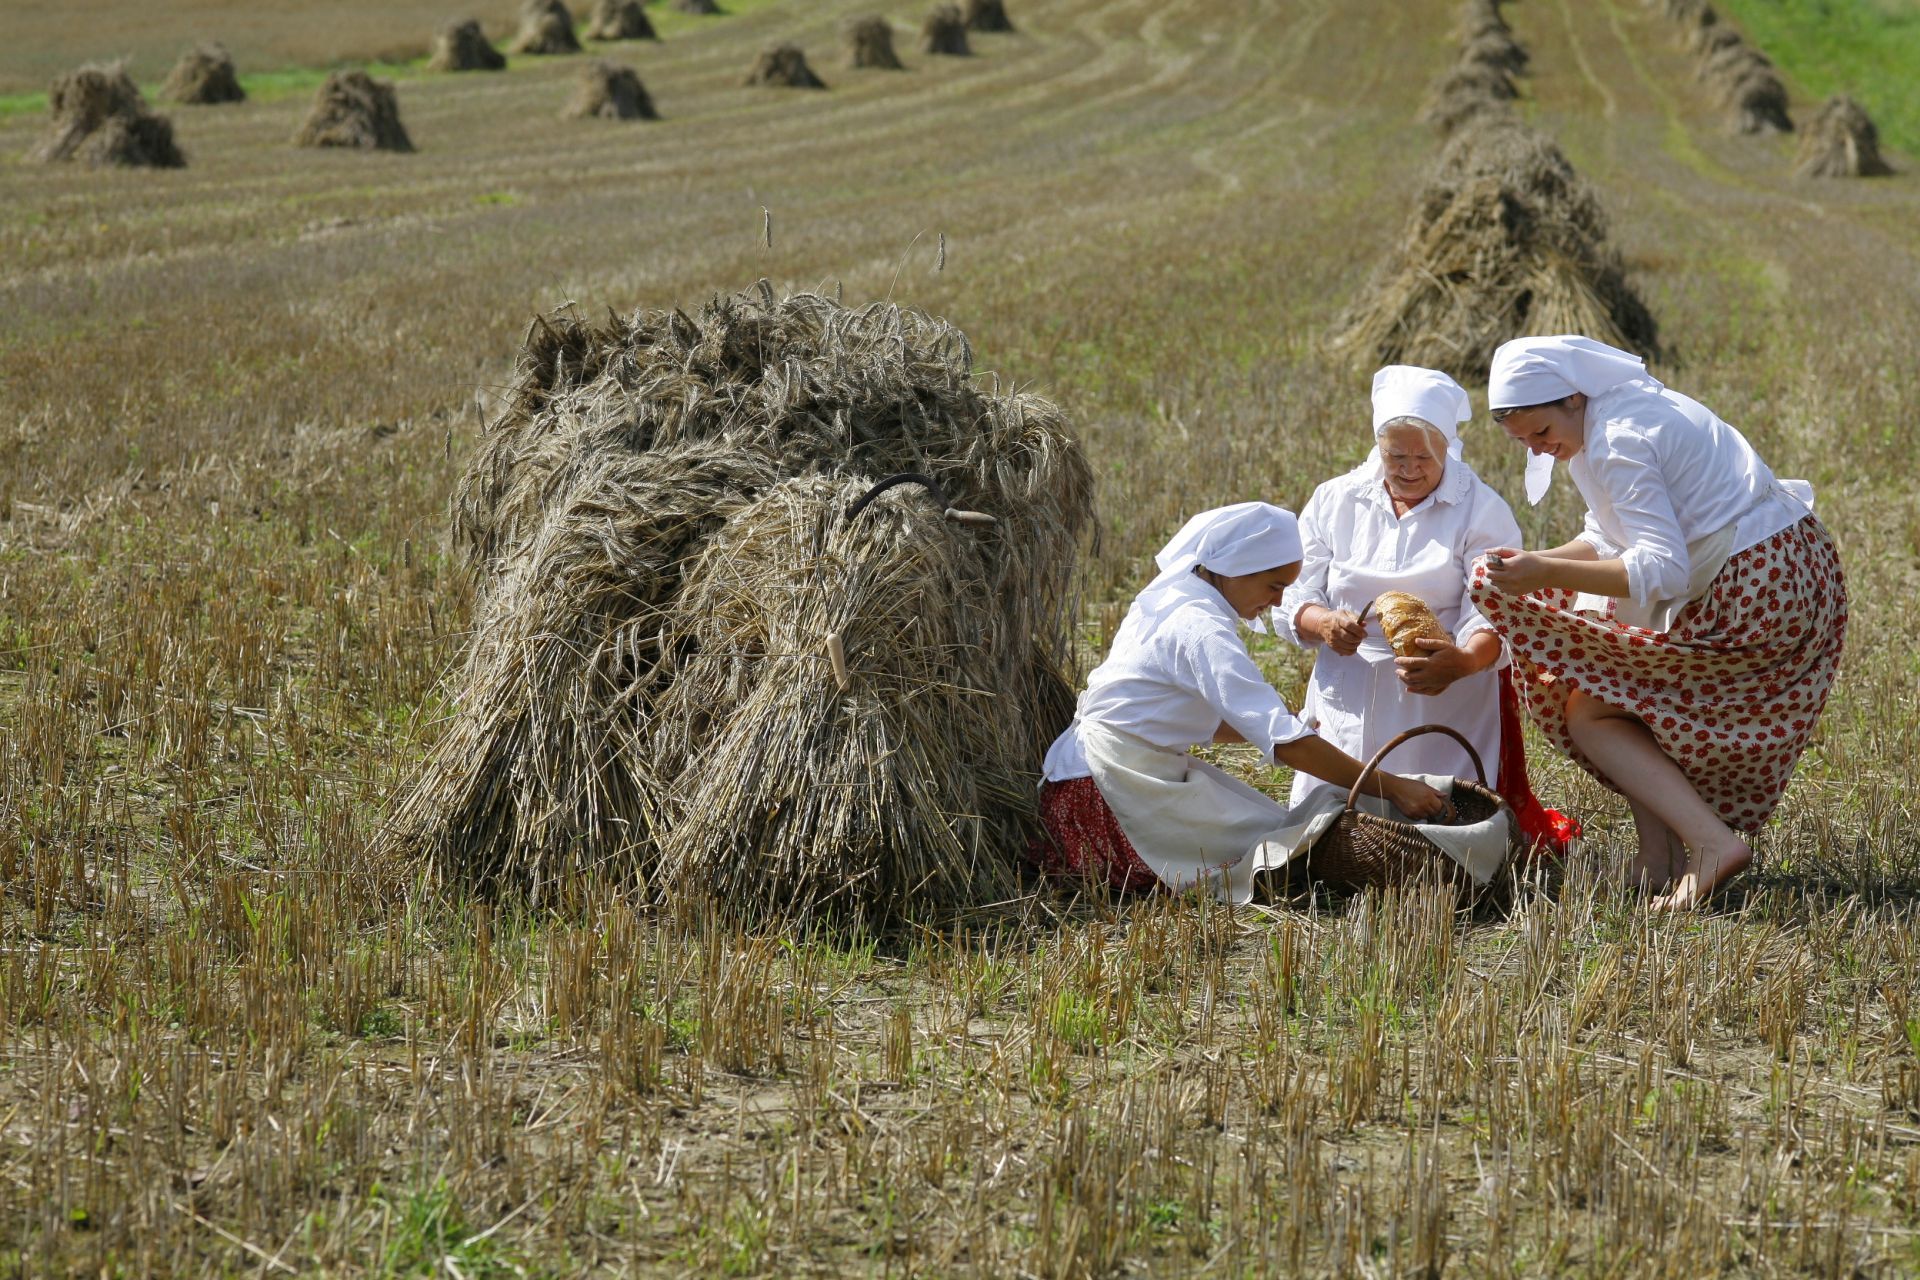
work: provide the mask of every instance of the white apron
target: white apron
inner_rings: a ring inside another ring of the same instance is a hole
[[[1376,614],[1366,618],[1367,638],[1351,657],[1320,646],[1300,718],[1317,723],[1320,737],[1364,763],[1380,747],[1406,729],[1440,722],[1464,735],[1480,753],[1493,788],[1500,744],[1498,666],[1458,680],[1438,696],[1409,693],[1398,679],[1392,650],[1385,639]],[[1385,591],[1404,591],[1426,601],[1449,636],[1458,633],[1465,587],[1464,570],[1448,545],[1432,543],[1408,556],[1397,570],[1334,561],[1329,570],[1327,593],[1332,608],[1357,612]],[[1478,779],[1466,752],[1447,736],[1429,733],[1398,748],[1382,766],[1390,771]],[[1297,771],[1290,799],[1297,804],[1326,783]]]

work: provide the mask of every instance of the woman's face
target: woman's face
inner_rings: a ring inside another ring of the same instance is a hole
[[[1301,570],[1301,562],[1297,562],[1249,574],[1229,576],[1209,573],[1207,577],[1241,618],[1252,620],[1266,610],[1279,604],[1284,590],[1296,580]]]
[[[1504,431],[1512,438],[1526,446],[1530,454],[1551,456],[1560,461],[1571,460],[1584,446],[1586,397],[1577,393],[1565,400],[1551,404],[1511,410],[1498,420]]]
[[[1404,425],[1390,428],[1379,436],[1378,444],[1384,466],[1386,486],[1391,497],[1400,503],[1415,504],[1426,499],[1438,485],[1444,473],[1446,455],[1437,432],[1419,427]]]

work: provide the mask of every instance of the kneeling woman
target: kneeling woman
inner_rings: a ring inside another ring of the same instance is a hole
[[[1477,567],[1470,597],[1510,646],[1530,713],[1548,736],[1595,777],[1626,795],[1641,845],[1629,878],[1661,893],[1657,908],[1691,908],[1748,865],[1752,854],[1742,835],[1759,830],[1780,800],[1837,677],[1847,614],[1846,589],[1834,543],[1811,509],[1811,491],[1799,481],[1779,481],[1739,432],[1699,403],[1651,379],[1639,358],[1585,337],[1515,339],[1495,352],[1489,405],[1509,436],[1530,449],[1527,492],[1536,504],[1546,493],[1556,460],[1565,462],[1589,509],[1584,532],[1574,541],[1544,552],[1499,548]]]
[[[1052,846],[1042,858],[1051,871],[1092,876],[1122,889],[1209,887],[1221,897],[1245,902],[1261,862],[1257,848],[1290,818],[1287,808],[1187,753],[1190,747],[1209,742],[1246,742],[1268,759],[1348,788],[1362,767],[1295,718],[1260,673],[1239,635],[1239,626],[1274,606],[1300,571],[1301,543],[1294,515],[1270,504],[1250,502],[1205,512],[1192,519],[1155,559],[1161,572],[1135,600],[1104,662],[1091,673],[1073,722],[1047,753],[1040,808]],[[1433,817],[1447,804],[1439,793],[1416,781],[1377,771],[1370,788],[1413,819]]]

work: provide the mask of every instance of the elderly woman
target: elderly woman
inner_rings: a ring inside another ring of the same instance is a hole
[[[1203,742],[1246,742],[1267,758],[1349,788],[1362,766],[1296,719],[1260,673],[1240,638],[1239,627],[1272,607],[1300,571],[1301,547],[1295,516],[1268,503],[1248,502],[1195,515],[1155,559],[1160,572],[1133,602],[1105,661],[1090,674],[1074,720],[1046,754],[1040,808],[1049,839],[1035,853],[1051,872],[1090,876],[1122,889],[1205,886],[1223,898],[1247,901],[1266,838],[1289,822],[1289,810],[1187,752]],[[1414,819],[1434,816],[1446,806],[1441,795],[1418,781],[1378,771],[1371,789]]]
[[[1549,737],[1598,780],[1626,795],[1640,841],[1629,879],[1658,893],[1656,909],[1685,909],[1699,904],[1752,860],[1744,835],[1759,830],[1777,805],[1820,716],[1839,669],[1848,605],[1839,557],[1802,481],[1778,481],[1741,433],[1699,403],[1649,377],[1642,359],[1583,336],[1516,339],[1495,351],[1489,405],[1508,435],[1530,450],[1527,489],[1535,504],[1547,494],[1556,461],[1563,461],[1589,509],[1582,534],[1546,552],[1497,547],[1475,571],[1471,598],[1506,641],[1521,672],[1528,711]]]
[[[1560,850],[1578,827],[1534,800],[1526,778],[1516,704],[1505,688],[1502,642],[1468,599],[1469,565],[1486,550],[1518,542],[1520,532],[1509,505],[1464,462],[1457,427],[1472,415],[1468,393],[1444,372],[1408,366],[1388,366],[1374,376],[1372,399],[1375,450],[1360,467],[1315,489],[1300,518],[1304,554],[1300,576],[1285,592],[1278,613],[1279,628],[1295,643],[1318,652],[1302,712],[1329,742],[1364,761],[1403,730],[1429,723],[1444,724],[1462,734],[1477,749],[1494,785],[1512,803],[1527,839]],[[1372,601],[1387,590],[1410,593],[1430,606],[1450,640],[1420,640],[1421,657],[1395,657],[1373,617],[1362,619]],[[1394,753],[1394,766],[1405,771],[1473,778],[1475,770],[1465,750],[1451,738],[1436,733],[1413,739]],[[1297,804],[1322,782],[1297,774],[1292,795]]]

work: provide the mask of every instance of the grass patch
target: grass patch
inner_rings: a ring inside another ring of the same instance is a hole
[[[1751,38],[1809,94],[1820,98],[1844,90],[1857,98],[1875,119],[1885,142],[1911,156],[1920,150],[1920,4],[1914,0],[1726,0],[1723,6]]]

